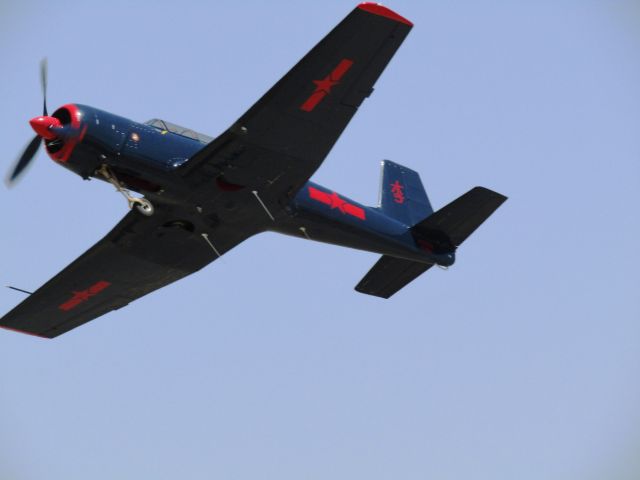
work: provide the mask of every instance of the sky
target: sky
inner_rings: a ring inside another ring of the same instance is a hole
[[[628,1],[450,2],[395,0],[386,4],[416,25],[313,180],[365,204],[376,204],[380,160],[387,158],[418,170],[436,209],[479,184],[510,198],[458,251],[456,265],[446,271],[434,268],[387,301],[357,293],[352,289],[377,259],[377,255],[268,233],[251,238],[202,271],[51,341],[0,330],[0,480],[202,479],[412,479],[628,480],[640,478],[640,272],[638,196],[640,181],[640,4]],[[45,55],[49,62],[49,109],[72,101],[90,105],[139,121],[157,117],[215,136],[223,131],[357,4],[347,1],[87,2],[0,2],[1,118],[5,172],[33,136],[27,121],[42,111],[37,65]],[[127,212],[124,200],[107,183],[82,181],[41,153],[18,186],[0,189],[2,220],[0,284],[34,290],[101,238]],[[0,289],[0,313],[7,312],[25,297],[17,291]]]

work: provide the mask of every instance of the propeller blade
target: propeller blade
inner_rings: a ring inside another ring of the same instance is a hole
[[[46,57],[41,60],[40,64],[41,84],[42,91],[43,95],[43,116],[48,116],[47,109],[46,95],[47,91],[48,64]]]
[[[11,174],[8,178],[6,183],[10,186],[30,163],[35,156],[37,152],[41,142],[41,136],[36,135],[28,145],[24,151],[22,155],[16,164]]]

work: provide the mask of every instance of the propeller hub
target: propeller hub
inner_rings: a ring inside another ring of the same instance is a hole
[[[56,134],[53,129],[62,127],[60,120],[54,117],[48,116],[40,116],[32,119],[29,122],[31,126],[37,135],[47,140],[52,140],[56,138]]]

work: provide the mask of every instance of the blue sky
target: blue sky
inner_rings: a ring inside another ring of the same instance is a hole
[[[388,301],[357,294],[352,288],[376,260],[376,255],[270,234],[257,235],[199,273],[50,342],[4,331],[0,337],[0,477],[13,480],[262,478],[285,479],[636,479],[640,473],[640,337],[638,189],[640,185],[640,7],[634,1],[444,2],[397,0],[387,5],[414,22],[416,26],[313,180],[364,203],[376,203],[380,159],[388,158],[419,171],[436,208],[478,184],[508,195],[510,200],[459,249],[457,264],[447,272],[435,268]],[[70,102],[89,104],[142,122],[156,116],[213,135],[220,133],[355,6],[355,2],[127,2],[60,2],[0,4],[0,57],[4,66],[0,84],[5,171],[33,135],[27,121],[41,112],[38,60],[49,57],[49,109]],[[3,218],[0,283],[35,289],[105,234],[125,214],[125,203],[109,184],[82,181],[42,155],[18,186],[0,191]],[[0,312],[5,313],[24,297],[5,288],[0,291]]]

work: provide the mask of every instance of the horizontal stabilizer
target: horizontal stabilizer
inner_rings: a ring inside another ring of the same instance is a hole
[[[427,240],[434,239],[434,244],[441,249],[455,249],[489,217],[508,197],[483,187],[476,187],[471,190],[431,215],[413,227],[412,231],[419,237]]]
[[[402,288],[433,266],[432,264],[427,264],[393,257],[384,254],[359,283],[354,289],[358,292],[383,298],[389,298]]]

